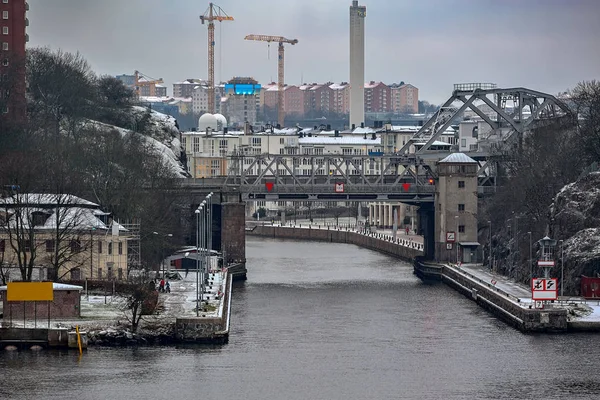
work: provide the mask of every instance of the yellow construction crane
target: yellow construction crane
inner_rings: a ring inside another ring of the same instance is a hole
[[[208,112],[215,113],[215,97],[214,90],[215,86],[214,69],[214,48],[215,44],[214,33],[214,21],[234,21],[233,17],[229,16],[218,6],[212,3],[209,3],[209,7],[200,18],[202,24],[208,21]]]
[[[279,42],[278,51],[278,123],[282,128],[284,125],[284,54],[284,43],[290,44],[294,45],[298,43],[298,39],[288,39],[284,37],[278,36],[258,35],[253,34],[245,36],[245,40],[250,40],[270,42]]]
[[[151,78],[140,72],[136,70],[135,73],[135,94],[139,97],[141,93],[141,86],[149,86],[149,96],[156,96],[156,84],[161,84],[165,82],[161,78],[157,79]],[[141,76],[144,80],[140,81]]]

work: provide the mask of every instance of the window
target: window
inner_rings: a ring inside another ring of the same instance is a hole
[[[3,66],[7,66],[9,65],[9,61],[6,57],[3,61]]]
[[[70,243],[71,252],[74,253],[81,251],[81,244],[80,240],[76,239],[72,239]]]
[[[8,0],[3,0],[4,5],[5,4],[8,4]]]
[[[53,240],[46,240],[46,252],[47,252],[51,253],[55,251],[55,241]]]
[[[124,243],[120,242],[118,244],[118,254],[121,255],[123,254],[123,244]]]
[[[9,28],[7,26],[3,26],[2,31],[3,35],[8,35],[9,31]]]
[[[102,254],[103,248],[102,242],[99,241],[98,244],[98,254]]]
[[[464,233],[465,231],[465,226],[463,225],[459,225],[458,229],[459,233]]]
[[[27,238],[27,239],[24,240],[23,245],[23,251],[26,252],[31,252],[31,240]]]
[[[6,20],[7,18],[8,20],[8,11],[3,11],[2,14],[2,18]]]
[[[0,239],[0,253],[4,253],[5,251],[5,239]]]
[[[2,50],[6,51],[9,50],[9,46],[8,42],[3,42],[2,45]]]
[[[465,181],[458,181],[458,188],[465,188]]]
[[[71,279],[72,280],[80,280],[81,278],[81,272],[79,268],[75,268],[70,271]]]
[[[463,204],[458,204],[458,211],[465,211],[465,205]]]
[[[108,255],[112,255],[112,242],[109,242],[108,245]]]

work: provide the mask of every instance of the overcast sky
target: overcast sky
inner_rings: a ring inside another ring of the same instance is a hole
[[[600,0],[363,0],[358,3],[367,6],[365,79],[390,83],[405,81],[418,87],[420,98],[438,104],[450,97],[453,83],[474,82],[495,82],[501,87],[521,86],[553,94],[571,88],[581,80],[600,79]],[[207,28],[199,19],[209,5],[198,0],[29,0],[29,46],[48,46],[82,54],[98,74],[132,74],[136,69],[154,78],[163,78],[171,95],[173,82],[189,78],[207,78]],[[286,84],[349,80],[349,7],[352,0],[218,0],[217,4],[236,20],[216,24],[215,75],[216,80],[227,80],[234,76],[252,76],[263,84],[277,80],[277,45],[243,40],[250,33],[283,36],[300,40],[296,46],[286,46]]]

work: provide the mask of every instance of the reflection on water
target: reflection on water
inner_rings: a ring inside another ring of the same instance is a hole
[[[524,335],[493,318],[470,301],[443,285],[427,286],[416,280],[408,264],[352,245],[270,240],[249,237],[247,241],[248,281],[236,285],[233,298],[232,330],[229,344],[222,346],[196,346],[149,348],[92,348],[80,360],[75,352],[6,352],[0,355],[0,399],[196,399],[200,398],[255,399],[562,399],[591,399],[600,396],[600,380],[595,378],[600,362],[595,335]]]

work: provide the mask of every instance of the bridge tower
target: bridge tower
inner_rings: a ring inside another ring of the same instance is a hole
[[[463,153],[453,153],[438,162],[438,183],[436,187],[435,200],[435,257],[436,261],[457,262],[474,262],[475,253],[479,244],[477,240],[478,182],[477,175],[478,163]]]

